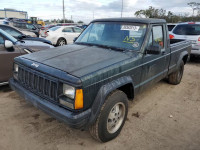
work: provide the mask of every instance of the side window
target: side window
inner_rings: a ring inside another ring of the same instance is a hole
[[[83,31],[81,29],[74,27],[76,28],[73,28],[75,33],[81,33]]]
[[[26,24],[26,28],[31,30],[34,29],[36,28],[34,26],[30,24]]]
[[[0,46],[2,43],[3,45],[5,41],[3,37],[0,35]]]
[[[64,32],[73,32],[72,28],[70,27],[66,27],[68,28],[65,28],[61,31]]]
[[[9,27],[0,27],[0,28],[12,36],[17,38],[18,36],[23,35],[21,33],[14,29]]]
[[[155,45],[153,44],[158,44],[162,47],[160,48],[164,48],[164,42],[163,27],[161,26],[153,26],[153,43],[151,44]]]

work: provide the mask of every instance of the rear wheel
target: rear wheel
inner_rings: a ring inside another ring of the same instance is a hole
[[[182,61],[179,66],[178,70],[175,72],[170,74],[168,80],[169,83],[172,84],[176,85],[180,83],[181,82],[184,70],[184,62]]]
[[[57,45],[58,46],[62,46],[67,45],[67,43],[65,39],[64,38],[60,38],[57,42],[56,46]]]
[[[102,107],[99,115],[96,121],[89,129],[90,132],[93,137],[98,140],[102,142],[106,142],[111,140],[118,136],[124,124],[127,117],[128,107],[128,99],[125,93],[121,92],[123,91],[116,90],[109,96],[108,97]]]

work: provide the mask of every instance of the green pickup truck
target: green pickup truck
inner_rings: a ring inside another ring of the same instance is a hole
[[[128,101],[133,99],[141,91],[153,84],[167,77],[169,83],[176,85],[180,83],[181,81],[185,65],[190,56],[191,44],[189,41],[170,40],[167,27],[165,20],[159,19],[118,18],[110,18],[108,19],[100,19],[92,21],[89,25],[75,41],[74,44],[56,48],[50,52],[47,50],[17,57],[14,62],[13,76],[10,80],[10,86],[25,99],[30,102],[36,107],[44,111],[55,118],[64,122],[72,127],[82,129],[88,129],[93,137],[100,141],[105,142],[113,139],[118,136],[126,120],[128,111]]]

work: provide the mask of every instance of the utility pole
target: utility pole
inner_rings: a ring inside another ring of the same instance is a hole
[[[121,11],[121,17],[122,19],[123,7],[123,0],[122,0],[122,4]]]
[[[94,10],[93,12],[93,21],[94,19]]]
[[[63,20],[65,24],[65,9],[64,0],[63,1]]]

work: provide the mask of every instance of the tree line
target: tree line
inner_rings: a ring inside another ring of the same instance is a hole
[[[144,10],[139,10],[135,12],[135,16],[137,17],[154,18],[164,19],[169,23],[187,22],[192,21],[199,21],[200,23],[200,3],[193,2],[189,2],[191,3],[186,4],[191,7],[192,11],[192,16],[189,15],[189,13],[181,14],[177,15],[170,11],[167,11],[161,8],[162,9],[158,9],[151,6],[148,9]],[[195,14],[196,11],[196,16]]]

